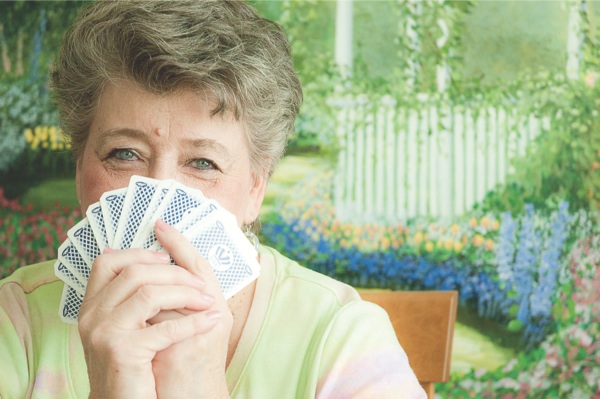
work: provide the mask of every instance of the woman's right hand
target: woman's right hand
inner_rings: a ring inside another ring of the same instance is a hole
[[[206,316],[204,311],[211,307],[213,299],[203,293],[204,282],[183,268],[170,266],[168,254],[139,249],[107,250],[94,261],[87,287],[85,297],[79,313],[79,329],[86,360],[90,384],[90,398],[156,398],[155,381],[151,364],[156,353],[197,334],[211,330],[217,322]],[[160,312],[187,309],[195,311],[181,317],[171,318],[152,325],[147,322]]]

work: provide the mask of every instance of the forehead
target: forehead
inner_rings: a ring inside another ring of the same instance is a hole
[[[201,138],[206,135],[221,139],[233,139],[237,142],[247,143],[245,131],[243,124],[234,118],[230,112],[214,114],[216,102],[206,95],[187,89],[181,89],[169,94],[160,95],[148,92],[126,81],[122,81],[117,84],[109,84],[102,93],[90,129],[90,136],[105,132],[121,130],[134,130],[158,137],[194,139],[194,137]]]

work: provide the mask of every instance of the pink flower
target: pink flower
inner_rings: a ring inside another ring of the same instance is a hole
[[[591,71],[585,74],[584,83],[587,87],[594,87],[599,77],[600,79],[600,73],[599,73],[595,71]]]

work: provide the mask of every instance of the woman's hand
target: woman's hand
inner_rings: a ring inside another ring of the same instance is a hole
[[[157,353],[198,334],[202,335],[214,328],[217,323],[216,313],[206,312],[214,303],[213,297],[204,293],[205,282],[185,269],[168,265],[169,259],[168,255],[140,249],[109,250],[97,257],[94,263],[79,316],[79,331],[84,349],[90,382],[90,398],[154,398],[157,393],[157,382],[153,372],[153,362]],[[188,308],[192,313],[151,324],[147,322],[161,312]]]
[[[177,264],[205,282],[203,291],[212,297],[214,301],[206,316],[217,324],[209,330],[204,330],[171,345],[158,353],[153,362],[153,370],[156,381],[158,398],[229,398],[225,377],[225,372],[229,338],[233,321],[231,313],[221,292],[219,283],[209,264],[198,252],[187,239],[166,223],[159,221],[156,225],[156,235],[161,244],[173,257]],[[181,313],[163,312],[150,322],[164,323],[168,319],[177,319],[183,317],[180,313],[187,314],[189,311],[179,311]],[[198,314],[198,309],[192,311]]]

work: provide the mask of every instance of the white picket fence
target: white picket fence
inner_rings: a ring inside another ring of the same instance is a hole
[[[527,118],[519,117],[514,109],[483,107],[476,110],[463,107],[437,106],[426,105],[413,109],[398,108],[392,98],[383,98],[375,104],[361,98],[352,100],[337,100],[331,104],[337,108],[337,134],[340,148],[334,185],[334,197],[336,213],[340,219],[361,223],[396,223],[417,216],[451,217],[462,214],[483,198],[488,191],[503,181],[510,170],[509,160],[514,156],[523,154],[528,143],[541,132],[541,123],[548,124],[548,120],[541,121],[532,116]]]

